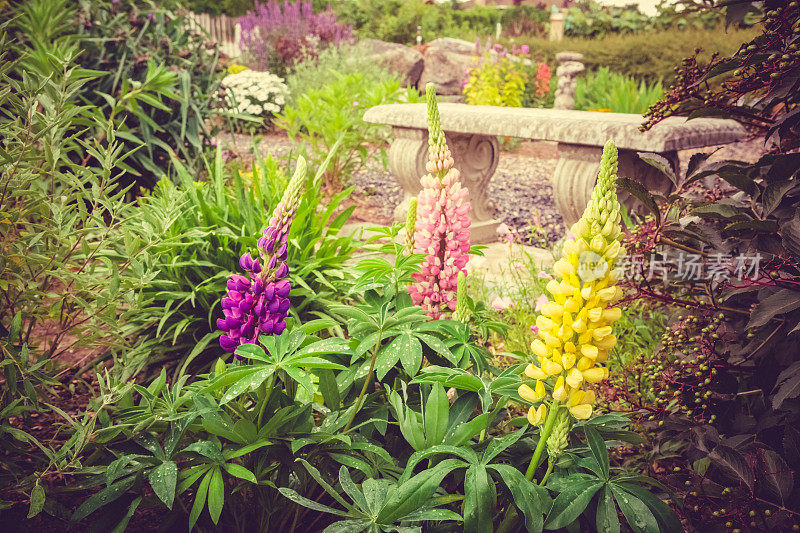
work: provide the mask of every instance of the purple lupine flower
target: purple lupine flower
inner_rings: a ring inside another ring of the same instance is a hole
[[[306,161],[300,156],[295,172],[280,201],[274,210],[268,226],[263,230],[263,236],[258,239],[259,258],[254,259],[248,251],[240,257],[239,265],[248,275],[233,274],[227,283],[227,297],[222,299],[223,318],[217,319],[217,327],[225,332],[220,337],[220,345],[225,351],[234,352],[239,345],[247,343],[257,343],[259,334],[280,335],[286,328],[286,317],[290,306],[289,293],[292,287],[286,277],[288,273],[287,257],[288,253],[288,237],[292,221],[300,201],[300,194],[306,175]]]

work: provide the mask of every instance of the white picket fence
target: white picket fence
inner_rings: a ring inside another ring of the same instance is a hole
[[[202,30],[208,33],[213,40],[217,41],[220,45],[221,52],[233,58],[242,54],[239,45],[241,33],[241,28],[236,18],[222,15],[214,17],[208,14],[189,13],[187,19],[190,28],[194,30]]]

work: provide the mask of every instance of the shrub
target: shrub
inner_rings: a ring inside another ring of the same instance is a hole
[[[150,64],[162,65],[167,74],[162,78],[164,99],[159,102],[143,99],[135,106],[131,107],[121,128],[125,132],[119,139],[131,154],[125,163],[140,184],[151,186],[170,168],[170,153],[174,152],[187,164],[197,169],[201,164],[201,155],[214,133],[206,124],[213,111],[219,86],[218,48],[201,34],[188,31],[184,17],[170,10],[153,7],[141,7],[140,3],[129,0],[114,2],[81,0],[77,5],[76,37],[69,39],[78,41],[83,51],[76,60],[83,68],[107,72],[87,85],[84,96],[89,104],[110,115],[108,95],[116,95],[124,83],[142,84],[148,75]],[[86,139],[102,133],[89,130]]]
[[[503,10],[492,7],[476,6],[466,10],[454,9],[451,3],[427,3],[422,0],[357,0],[346,2],[336,2],[334,8],[341,20],[353,26],[355,31],[359,36],[406,44],[415,44],[417,26],[421,26],[423,40],[429,41],[439,37],[453,37],[471,40],[478,36],[495,35],[496,25],[499,21],[509,35],[522,35],[524,31],[540,35],[544,33],[545,24],[549,19],[549,11],[529,6],[517,6]]]
[[[797,348],[800,328],[800,188],[797,183],[800,167],[797,107],[800,103],[797,44],[800,10],[796,3],[767,2],[762,33],[730,56],[703,63],[692,57],[686,60],[664,99],[649,114],[645,129],[669,115],[714,116],[737,119],[763,140],[771,151],[754,163],[738,161],[708,162],[709,153],[695,153],[682,176],[659,158],[643,158],[668,174],[676,189],[666,197],[647,193],[640,185],[625,184],[652,209],[652,217],[630,234],[627,246],[643,258],[642,270],[653,267],[670,279],[668,285],[637,279],[632,281],[636,296],[649,303],[660,303],[675,310],[672,320],[647,371],[659,392],[647,426],[654,429],[654,457],[684,471],[680,476],[662,477],[686,498],[685,516],[695,529],[736,528],[747,530],[787,530],[794,527],[799,510],[795,481],[798,472],[800,361]],[[697,190],[696,182],[712,179],[723,185],[713,195]],[[744,5],[727,12],[734,19]]]
[[[360,75],[363,83],[370,85],[395,76],[371,58],[371,50],[367,45],[360,43],[354,44],[344,44],[338,48],[330,47],[320,52],[316,58],[303,61],[297,64],[291,74],[287,75],[286,82],[289,93],[287,100],[287,105],[295,106],[303,95],[312,91],[322,89],[333,79],[338,75]]]
[[[216,341],[220,333],[217,329],[215,319],[221,316],[220,299],[224,296],[229,275],[240,271],[239,260],[244,252],[255,249],[259,234],[268,224],[271,211],[279,201],[288,180],[276,161],[256,159],[250,172],[232,172],[222,164],[221,150],[217,150],[216,157],[206,168],[208,181],[195,182],[193,174],[178,161],[174,161],[180,186],[163,179],[150,195],[140,199],[140,205],[126,223],[134,228],[153,217],[166,221],[162,230],[163,242],[153,248],[152,253],[159,258],[158,273],[141,293],[145,307],[139,315],[145,338],[157,341],[146,364],[180,361],[178,367],[184,370],[193,359],[207,363],[211,357],[222,353]],[[288,256],[294,315],[306,319],[317,314],[324,315],[333,290],[340,290],[346,277],[342,266],[354,249],[353,239],[338,234],[353,208],[340,209],[341,203],[351,191],[344,191],[323,204],[317,174],[302,197],[288,241]]]
[[[136,294],[152,277],[148,249],[160,240],[161,220],[147,219],[138,232],[123,226],[134,207],[125,201],[125,188],[120,186],[128,153],[113,115],[121,122],[128,116],[130,106],[158,100],[160,87],[146,82],[137,88],[125,83],[108,102],[111,117],[86,105],[83,98],[99,73],[81,68],[76,61],[79,51],[73,46],[55,47],[48,37],[49,27],[34,28],[44,38],[33,40],[33,49],[20,42],[11,43],[4,24],[0,26],[0,172],[0,367],[3,376],[0,391],[0,492],[16,501],[20,494],[32,494],[31,514],[41,512],[46,497],[42,475],[55,469],[68,475],[80,467],[74,459],[84,452],[89,440],[76,438],[64,445],[74,434],[75,420],[51,404],[65,391],[58,382],[74,375],[66,365],[80,365],[80,360],[98,354],[104,358],[141,352],[134,347],[135,319],[142,306]],[[25,29],[35,15],[51,8],[66,22],[75,13],[44,1],[26,4],[26,12],[14,22]],[[96,420],[95,413],[78,417],[89,435]],[[65,426],[49,435],[33,431],[49,424]],[[88,139],[84,135],[87,127],[102,132],[102,139]],[[31,418],[33,410],[42,418]]]
[[[285,130],[298,149],[305,151],[308,160],[316,164],[332,155],[331,162],[324,175],[324,186],[328,192],[333,193],[341,189],[355,170],[366,163],[369,158],[376,150],[383,153],[384,145],[389,138],[390,129],[382,125],[368,124],[361,119],[366,110],[377,105],[418,100],[418,93],[412,89],[401,90],[400,81],[389,76],[381,81],[370,80],[360,73],[346,75],[332,73],[332,79],[322,88],[309,90],[296,100],[296,104],[287,106],[276,122],[277,127]],[[341,150],[335,151],[331,148],[341,138]]]
[[[533,57],[555,66],[555,55],[562,51],[575,51],[584,54],[584,63],[589,71],[594,71],[602,67],[612,68],[615,73],[627,75],[637,80],[644,80],[649,82],[670,79],[674,76],[675,67],[685,58],[693,54],[698,47],[702,50],[699,57],[701,61],[709,59],[714,52],[725,55],[733,53],[741,44],[755,36],[756,30],[752,29],[724,31],[721,27],[713,30],[672,31],[657,31],[628,35],[607,35],[600,44],[596,39],[572,38],[565,38],[561,41],[550,41],[544,38],[519,37],[515,39],[515,45],[525,44],[529,46]],[[501,38],[500,43],[508,46],[511,42]]]
[[[473,58],[472,63],[467,70],[463,93],[467,104],[513,107],[521,107],[526,88],[525,64],[527,48],[520,50],[513,48],[511,52],[499,46],[493,47],[489,43],[486,50]]]
[[[341,43],[353,42],[353,35],[350,27],[338,22],[336,15],[330,8],[321,13],[314,13],[311,1],[301,0],[294,2],[284,0],[282,5],[276,0],[270,0],[267,4],[257,3],[252,11],[240,18],[242,33],[240,46],[251,65],[261,70],[267,70],[285,76],[297,62],[309,58],[313,59],[323,49],[329,46],[337,46]]]
[[[628,113],[643,114],[664,95],[660,81],[650,84],[644,81],[639,82],[627,76],[611,73],[608,67],[602,67],[595,72],[590,72],[584,77],[578,77],[575,93],[575,109],[582,110],[603,110],[618,113]]]

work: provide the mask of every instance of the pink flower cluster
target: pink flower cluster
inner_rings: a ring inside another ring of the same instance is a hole
[[[413,273],[414,283],[407,288],[415,305],[422,307],[431,318],[438,319],[446,309],[455,310],[458,272],[465,272],[470,246],[470,208],[467,189],[461,186],[459,172],[453,166],[454,160],[446,144],[440,121],[433,87],[430,83],[427,89],[429,129],[429,160],[426,165],[428,173],[421,180],[423,188],[418,198],[417,215],[414,236],[414,252],[426,256],[420,272]]]
[[[538,67],[536,79],[536,94],[541,95],[547,94],[550,90],[551,71],[549,67],[546,63],[542,62]]]

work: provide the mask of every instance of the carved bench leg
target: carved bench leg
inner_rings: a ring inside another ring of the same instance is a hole
[[[473,243],[486,242],[496,240],[496,231],[499,221],[493,218],[494,208],[488,200],[488,185],[499,161],[499,148],[496,136],[464,135],[446,133],[446,138],[455,162],[455,166],[460,172],[463,185],[468,187],[472,218],[471,233]],[[400,183],[404,191],[404,199],[395,209],[395,220],[405,221],[409,200],[418,195],[421,188],[420,179],[426,172],[425,165],[427,158],[428,145],[427,132],[422,130],[395,127],[394,132],[394,140],[388,152],[389,167]]]
[[[596,181],[602,149],[600,147],[559,143],[559,159],[552,179],[555,203],[568,228],[579,219],[587,205]],[[650,191],[670,192],[673,186],[670,180],[656,169],[640,159],[634,150],[619,150],[619,176],[634,179],[642,183]],[[643,206],[634,198],[624,192],[620,192],[620,199],[630,212],[646,213]],[[678,158],[676,150],[659,154],[667,159],[676,170],[678,167]]]

